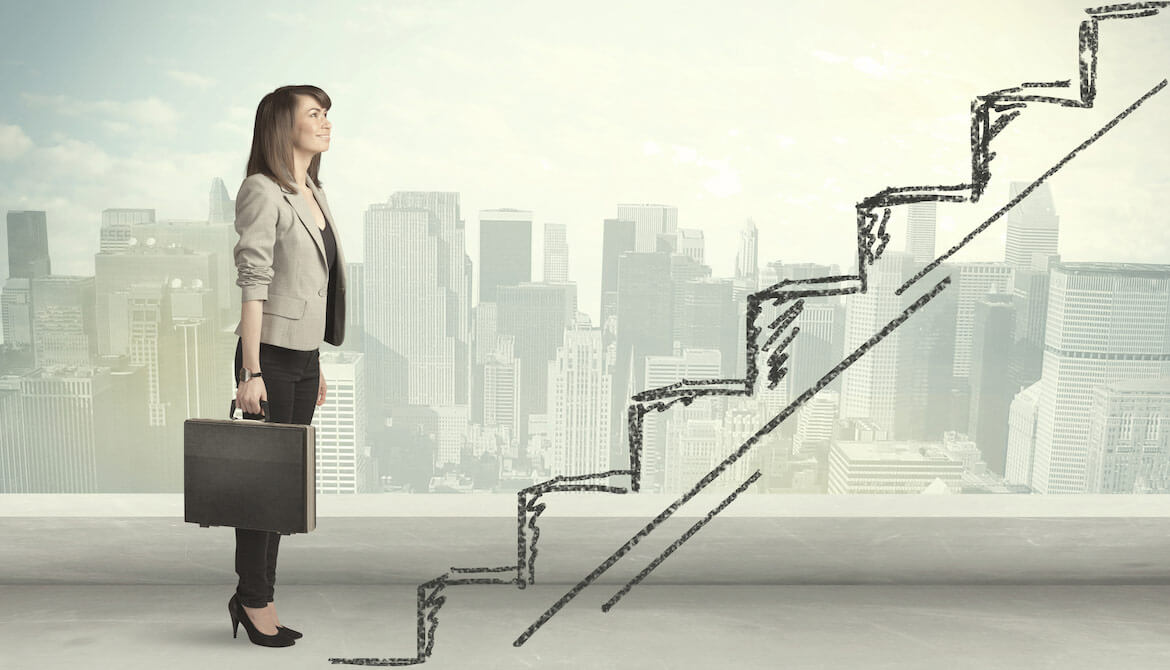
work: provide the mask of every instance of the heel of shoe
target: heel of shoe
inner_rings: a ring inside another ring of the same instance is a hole
[[[237,597],[233,595],[228,604],[228,608],[232,623],[233,634],[233,638],[238,638],[239,615],[236,608],[237,602]]]
[[[276,634],[272,635],[265,634],[256,629],[244,608],[235,595],[229,603],[229,610],[232,614],[234,638],[236,633],[235,626],[242,623],[249,639],[253,644],[270,647],[283,647],[295,644],[294,640],[278,629]]]

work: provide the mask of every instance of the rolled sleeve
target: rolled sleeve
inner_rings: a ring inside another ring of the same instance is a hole
[[[262,189],[263,185],[254,179],[245,179],[236,198],[235,228],[240,238],[234,249],[234,257],[238,275],[236,283],[242,289],[242,301],[267,300],[268,288],[274,273],[272,265],[278,215],[278,208]]]

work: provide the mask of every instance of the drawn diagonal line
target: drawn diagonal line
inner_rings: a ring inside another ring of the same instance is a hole
[[[899,296],[909,287],[953,255],[980,233],[1014,207],[1042,183],[1065,166],[1083,150],[1098,140],[1147,100],[1166,86],[1168,82],[1164,79],[1061,159],[1000,209],[969,233],[957,244],[924,267],[894,292]]]
[[[761,428],[746,441],[678,499],[660,513],[550,607],[513,642],[513,646],[520,646],[584,589],[597,579],[680,507],[696,495],[727,468],[749,451],[760,438],[773,430],[799,407],[835,378],[862,355],[908,319],[911,315],[949,285],[951,278],[947,276],[937,283],[930,291],[919,298],[824,376]]]
[[[757,470],[753,474],[715,508],[710,511],[704,518],[693,524],[687,532],[667,548],[604,604],[601,608],[603,612],[607,612],[627,593],[647,576],[670,555],[727,506],[761,476],[761,471]]]

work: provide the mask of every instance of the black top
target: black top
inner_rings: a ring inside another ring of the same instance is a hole
[[[335,263],[336,257],[336,242],[333,231],[327,219],[326,224],[322,234],[327,261],[327,270],[331,271]]]

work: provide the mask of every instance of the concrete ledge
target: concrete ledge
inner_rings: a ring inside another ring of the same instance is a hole
[[[772,495],[744,494],[720,513],[720,517],[1060,517],[1085,518],[1117,517],[1170,518],[1170,495]],[[318,518],[345,517],[516,517],[516,496],[511,494],[389,494],[317,495]],[[0,517],[183,517],[183,495],[175,494],[0,494]],[[542,501],[550,503],[543,517],[628,517],[651,518],[677,500],[678,495],[638,494],[556,493],[543,496]],[[677,512],[678,516],[699,517],[718,504],[727,493],[701,494]]]
[[[719,515],[673,552],[646,580],[645,584],[1170,584],[1170,519],[1105,517],[1085,518],[1025,517],[724,517]],[[76,584],[235,585],[233,528],[201,528],[176,517],[10,517],[0,518],[0,546],[4,547],[0,584]],[[303,585],[360,584],[416,585],[437,577],[453,566],[464,568],[516,565],[516,518],[499,517],[320,517],[315,532],[281,537],[278,583]],[[541,517],[536,572],[537,584],[576,584],[646,526],[646,517]],[[697,519],[671,518],[642,540],[598,580],[600,584],[624,584],[680,538]]]

